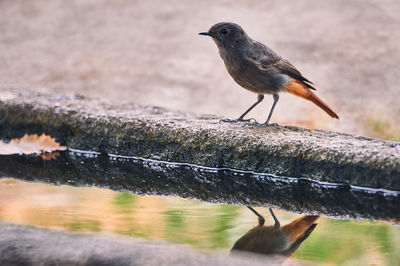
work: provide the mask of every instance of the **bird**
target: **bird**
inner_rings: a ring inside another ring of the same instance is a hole
[[[247,122],[252,119],[243,119],[250,111],[264,99],[264,94],[272,94],[274,101],[265,123],[255,123],[259,125],[270,125],[270,121],[272,114],[279,99],[279,93],[283,92],[287,92],[310,101],[320,107],[333,118],[339,119],[338,115],[323,101],[310,90],[315,90],[312,82],[306,78],[287,60],[280,56],[271,49],[262,43],[254,40],[248,36],[241,26],[237,24],[229,22],[221,22],[214,25],[206,32],[200,32],[199,35],[210,36],[216,44],[228,72],[232,77],[241,87],[257,94],[257,101],[252,105],[237,119],[224,119],[223,122]]]
[[[293,254],[307,237],[311,234],[317,225],[315,222],[320,216],[316,216],[304,215],[283,226],[281,226],[279,221],[270,207],[269,210],[275,222],[273,226],[264,226],[265,221],[264,217],[251,207],[247,206],[253,213],[257,215],[259,224],[250,230],[243,236],[236,241],[231,249],[231,253],[234,253],[238,251],[243,251],[278,257],[282,260],[284,260]]]

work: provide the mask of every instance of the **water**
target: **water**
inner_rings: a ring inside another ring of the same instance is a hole
[[[185,243],[201,250],[218,250],[222,252],[228,252],[236,240],[257,224],[257,217],[245,207],[220,204],[212,204],[194,200],[187,200],[175,197],[142,196],[93,187],[77,187],[66,185],[56,186],[42,183],[21,181],[13,178],[2,178],[0,182],[0,220],[8,222],[76,232],[105,232],[149,239],[164,239],[172,242]],[[357,265],[396,265],[400,260],[400,227],[383,222],[375,222],[368,220],[339,220],[321,217],[316,228],[289,260],[294,261],[328,264]],[[288,223],[300,215],[278,210],[274,210],[282,225]],[[274,224],[266,208],[255,208],[266,217],[266,224]]]
[[[286,263],[290,265],[329,264],[352,265],[396,265],[400,260],[400,230],[398,226],[400,215],[400,192],[356,186],[342,183],[326,183],[304,178],[297,179],[225,168],[212,168],[182,163],[177,163],[77,150],[70,150],[42,156],[35,155],[14,155],[0,156],[0,221],[59,230],[78,232],[105,232],[118,235],[187,244],[201,252],[217,251],[227,254],[237,240],[258,224],[258,218],[246,206],[265,206],[256,208],[266,219],[266,225],[272,226],[274,222],[266,207],[273,207],[282,229],[301,215],[293,212],[335,217],[336,219],[321,217],[316,220],[317,227],[309,227],[315,220],[305,227],[310,233]],[[279,246],[279,236],[269,234],[261,239],[264,246]],[[263,231],[256,234],[257,240]],[[310,217],[302,216],[304,221]],[[355,218],[350,221],[343,218]],[[381,221],[373,221],[368,219],[377,219]],[[277,209],[294,211],[289,212]]]

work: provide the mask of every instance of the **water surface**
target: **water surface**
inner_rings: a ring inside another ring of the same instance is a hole
[[[197,250],[217,250],[228,253],[235,241],[257,224],[257,217],[245,207],[230,205],[205,203],[195,200],[188,200],[175,197],[143,196],[92,187],[77,187],[65,185],[57,186],[41,183],[21,181],[10,178],[1,178],[0,183],[0,220],[8,222],[76,232],[105,232],[149,239],[162,239],[178,243],[187,243]],[[376,222],[369,220],[340,220],[321,217],[316,228],[289,260],[304,263],[310,262],[327,265],[331,264],[352,265],[396,265],[400,260],[400,228],[385,222]],[[278,210],[274,210],[282,225],[288,223],[300,215]],[[266,217],[266,224],[274,224],[266,208],[255,208]]]

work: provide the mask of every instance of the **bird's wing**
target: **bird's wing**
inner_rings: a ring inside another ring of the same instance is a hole
[[[256,41],[252,41],[251,43],[251,47],[250,48],[245,50],[245,58],[250,61],[257,65],[260,70],[264,70],[269,67],[274,65],[280,61],[281,60],[282,60],[280,56],[276,54],[273,50],[261,43]]]
[[[253,41],[252,44],[252,49],[247,49],[245,52],[245,58],[253,63],[262,71],[268,71],[272,68],[274,68],[280,72],[289,76],[305,84],[309,88],[315,90],[315,89],[312,85],[313,83],[303,76],[289,61],[282,58],[278,55],[271,49],[263,44],[259,42]]]
[[[280,72],[289,76],[303,83],[309,88],[315,90],[315,89],[312,85],[313,83],[303,76],[302,75],[290,62],[284,59],[282,59],[278,62],[270,66],[277,68]]]

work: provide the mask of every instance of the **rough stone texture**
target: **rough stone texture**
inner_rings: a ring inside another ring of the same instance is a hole
[[[237,124],[219,123],[220,117],[174,112],[162,108],[133,105],[111,105],[100,100],[86,98],[70,95],[42,94],[26,89],[8,89],[2,88],[0,96],[0,133],[3,138],[19,137],[26,133],[48,133],[70,148],[105,152],[113,154],[137,156],[173,162],[188,163],[219,168],[224,167],[297,178],[302,177],[323,181],[394,190],[400,190],[400,143],[371,139],[363,137],[320,130],[309,130],[293,127],[272,126],[268,127],[259,127],[241,123]]]
[[[91,234],[74,234],[26,227],[0,223],[0,261],[2,265],[116,265],[120,266],[131,265],[186,265],[190,266],[201,265],[265,265],[266,261],[270,265],[275,263],[266,257],[260,258],[256,256],[247,256],[242,258],[236,257],[230,257],[225,254],[215,253],[199,253],[184,245],[170,244],[166,242],[158,242],[126,237],[101,234],[89,235]]]

